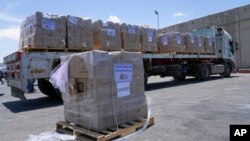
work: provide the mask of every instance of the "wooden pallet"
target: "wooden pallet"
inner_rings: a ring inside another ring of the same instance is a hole
[[[27,48],[22,48],[23,51],[28,52],[80,52],[89,51],[89,49],[79,48],[31,48],[27,47],[29,48],[25,47]]]
[[[73,135],[75,135],[78,140],[106,141],[109,140],[120,138],[135,132],[140,129],[143,128],[144,125],[147,120],[146,118],[141,118],[132,122],[127,122],[129,123],[119,125],[118,128],[118,130],[116,127],[108,129],[98,132],[89,130],[80,126],[67,122],[63,121],[58,121],[56,125],[56,131],[59,132],[66,134]],[[154,119],[152,116],[150,119],[149,117],[149,122],[147,127],[154,125]]]

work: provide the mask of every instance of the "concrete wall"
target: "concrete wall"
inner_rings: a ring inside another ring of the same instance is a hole
[[[196,19],[186,22],[174,25],[161,29],[161,32],[168,32],[172,31],[185,32],[191,31],[195,29],[203,28],[215,25],[220,26],[224,26],[225,30],[229,32],[233,38],[235,40],[240,43],[240,48],[236,53],[236,66],[239,68],[250,68],[250,5],[247,5],[242,7],[236,8],[222,12],[211,15],[210,15]]]

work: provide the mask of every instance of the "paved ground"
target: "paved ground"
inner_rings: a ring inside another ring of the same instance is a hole
[[[145,140],[152,141],[150,140],[179,141],[229,141],[229,124],[250,124],[250,74],[234,74],[232,78],[224,78],[214,77],[207,81],[203,82],[199,82],[190,78],[182,82],[174,81],[170,78],[165,78],[151,77],[149,81],[149,86],[146,95],[151,98],[151,109],[152,113],[155,118],[155,125],[149,128],[145,131],[128,139],[129,140]],[[0,129],[1,141],[20,140],[26,140],[29,134],[37,134],[48,131],[54,131],[55,123],[59,120],[63,120],[63,109],[62,102],[57,100],[52,100],[38,92],[35,94],[31,94],[27,95],[28,101],[24,102],[10,96],[9,88],[0,84],[0,123],[1,127]]]

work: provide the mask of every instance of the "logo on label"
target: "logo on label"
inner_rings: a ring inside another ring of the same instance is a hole
[[[128,76],[125,74],[120,74],[120,78],[121,80],[128,79]]]

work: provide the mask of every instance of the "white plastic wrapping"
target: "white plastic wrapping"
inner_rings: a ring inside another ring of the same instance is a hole
[[[62,58],[62,63],[59,68],[52,73],[50,81],[63,92],[64,108],[64,112],[66,121],[72,122],[82,126],[88,129],[98,131],[116,126],[116,127],[120,124],[132,121],[138,118],[147,117],[147,106],[146,97],[144,93],[144,71],[141,53],[125,52],[88,51],[90,52],[79,53]]]
[[[62,134],[54,132],[42,132],[44,133],[40,133],[39,135],[29,135],[29,139],[25,140],[28,141],[64,141],[75,140],[76,138],[76,136]]]

